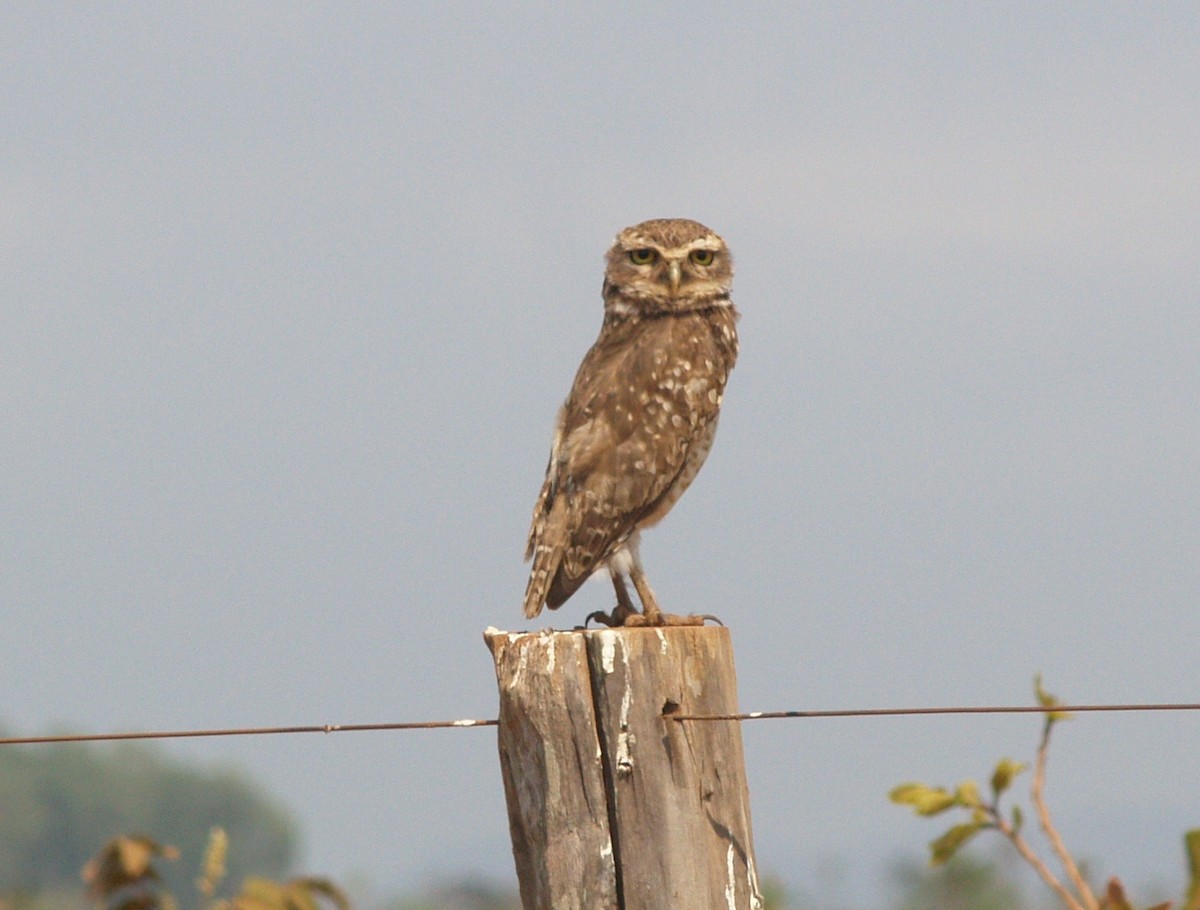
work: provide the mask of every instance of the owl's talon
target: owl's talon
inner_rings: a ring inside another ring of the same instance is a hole
[[[609,628],[619,628],[624,626],[641,625],[646,625],[644,617],[634,609],[626,604],[619,603],[610,614],[602,611],[595,611],[587,616],[582,627],[584,629],[588,628],[588,623],[593,620]]]

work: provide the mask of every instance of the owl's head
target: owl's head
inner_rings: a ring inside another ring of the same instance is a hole
[[[695,310],[728,301],[732,282],[733,264],[729,250],[720,236],[700,223],[684,219],[656,219],[621,230],[607,256],[607,266],[603,291],[607,309],[619,315],[631,315],[635,312],[661,312]]]

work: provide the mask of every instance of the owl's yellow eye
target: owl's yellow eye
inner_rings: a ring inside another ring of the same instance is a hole
[[[715,254],[712,250],[700,249],[691,251],[690,256],[691,260],[696,264],[702,266],[708,266],[712,264],[715,258]]]
[[[657,253],[653,249],[645,248],[630,251],[629,256],[631,262],[637,265],[647,265],[655,261],[657,257]]]

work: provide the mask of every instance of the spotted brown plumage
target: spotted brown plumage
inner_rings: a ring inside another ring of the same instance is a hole
[[[599,614],[600,620],[618,625],[696,622],[700,618],[663,615],[645,578],[638,553],[639,532],[661,520],[693,481],[711,447],[726,382],[737,356],[736,311],[729,296],[733,270],[729,251],[720,236],[695,221],[672,219],[645,222],[622,231],[608,254],[603,291],[605,313],[600,335],[581,363],[570,392],[559,413],[544,483],[535,505],[525,558],[534,560],[524,601],[524,614],[532,619],[545,606],[557,609],[593,573],[607,567],[617,596],[617,607],[610,616]],[[644,609],[639,615],[625,589],[624,576],[633,582]]]

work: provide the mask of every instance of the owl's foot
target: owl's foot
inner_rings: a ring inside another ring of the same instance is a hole
[[[593,612],[585,618],[583,628],[587,628],[592,619],[610,628],[616,628],[632,624],[631,620],[642,618],[634,606],[622,579],[619,575],[614,573],[612,578],[617,599],[617,604],[610,614],[599,611]]]
[[[626,626],[646,626],[653,627],[676,626],[702,626],[710,619],[723,626],[719,619],[708,614],[691,614],[685,615],[664,613],[658,603],[656,596],[650,587],[640,564],[636,560],[630,571],[630,578],[634,585],[643,604],[643,612],[639,614],[635,613],[624,621]]]
[[[623,609],[622,605],[618,605],[610,614],[602,611],[596,611],[586,616],[582,628],[586,629],[593,620],[608,628],[617,628],[625,626],[638,625],[637,620],[643,620],[642,616],[631,608],[627,610]],[[645,625],[644,621],[640,624]]]
[[[659,612],[651,616],[640,614],[635,614],[627,618],[623,624],[627,627],[656,627],[679,626],[703,626],[708,620],[724,627],[724,622],[712,614],[672,614]]]

